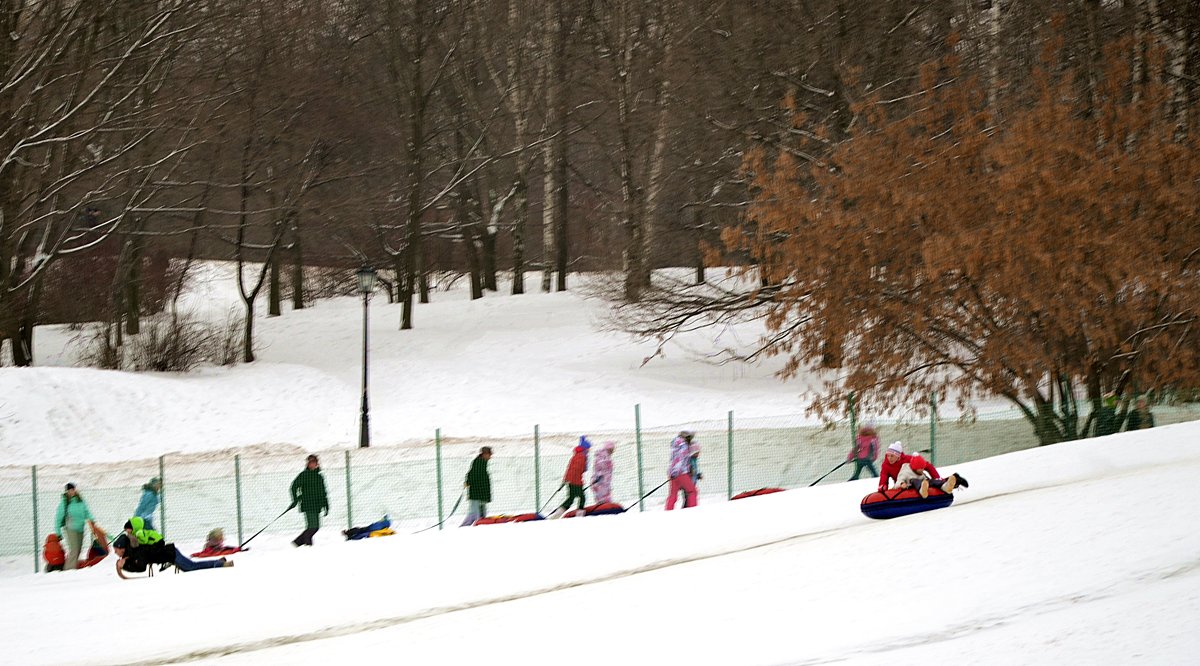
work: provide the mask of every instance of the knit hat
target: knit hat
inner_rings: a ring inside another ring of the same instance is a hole
[[[580,436],[579,441],[579,446],[583,448],[585,451],[592,446],[591,442],[588,440],[586,435]]]
[[[887,452],[894,452],[897,454],[903,454],[903,449],[901,441],[896,441],[889,445]]]
[[[927,461],[917,454],[913,454],[908,464],[915,473],[923,470],[927,467]]]
[[[65,490],[72,490],[76,488],[76,484],[70,482],[65,485]]]

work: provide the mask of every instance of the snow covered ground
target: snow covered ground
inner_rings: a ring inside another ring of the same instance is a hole
[[[377,658],[423,664],[891,664],[900,661],[977,664],[1191,663],[1200,649],[1200,541],[1188,488],[1200,469],[1200,422],[1030,450],[945,467],[971,479],[952,508],[885,522],[862,518],[857,503],[875,481],[833,484],[724,503],[720,477],[704,481],[708,493],[698,509],[424,532],[351,543],[341,541],[339,516],[332,516],[312,549],[294,550],[286,542],[301,528],[290,514],[236,557],[236,568],[121,582],[108,561],[85,571],[34,575],[25,552],[0,577],[3,664],[326,664]],[[289,466],[248,501],[248,533],[267,522],[301,452],[354,446],[357,429],[361,303],[347,297],[257,323],[260,361],[247,367],[205,369],[183,375],[106,372],[73,367],[72,331],[50,326],[37,330],[38,368],[0,368],[0,525],[30,535],[29,472],[37,464],[46,498],[86,467],[89,501],[111,513],[127,510],[139,483],[157,471],[157,456],[178,452],[196,468],[189,495],[169,495],[168,529],[188,552],[207,525],[220,524],[233,533],[229,453],[279,453]],[[417,309],[417,330],[398,332],[399,309],[376,297],[371,312],[373,455],[392,462],[420,458],[435,428],[457,441],[450,455],[470,457],[468,439],[546,433],[629,431],[635,402],[654,425],[708,424],[706,459],[712,465],[726,411],[775,429],[804,423],[800,384],[776,381],[773,366],[717,366],[696,359],[720,342],[753,340],[756,325],[697,332],[668,347],[666,355],[642,366],[652,348],[603,329],[603,304],[572,294],[492,295],[471,303],[456,289]],[[795,469],[750,437],[751,458],[802,486],[845,451],[834,439],[806,447]],[[236,304],[227,266],[212,265],[188,297],[189,307],[214,317]],[[367,496],[387,497],[410,485],[394,477]],[[529,444],[514,440],[508,460],[515,460]],[[1017,437],[1016,424],[988,431]],[[634,484],[628,475],[617,484],[626,495]],[[409,520],[429,524],[425,508]],[[552,489],[558,468],[543,472]]]
[[[329,529],[318,534],[316,547],[296,551],[268,547],[235,556],[237,567],[130,581],[117,580],[110,561],[92,570],[0,578],[0,627],[4,627],[4,662],[25,664],[160,664],[186,660],[213,665],[353,663],[370,659],[425,664],[668,664],[720,665],[953,663],[970,664],[1191,664],[1200,649],[1200,532],[1194,529],[1195,506],[1190,489],[1200,471],[1200,424],[1190,423],[1024,451],[955,466],[972,483],[950,508],[883,522],[866,520],[856,506],[875,481],[844,483],[677,511],[432,531],[344,543]]]
[[[645,414],[661,421],[723,420],[734,409],[740,418],[791,415],[802,422],[804,381],[783,383],[774,376],[779,358],[753,366],[708,364],[702,357],[722,345],[751,344],[763,330],[758,323],[682,335],[664,353],[643,366],[654,345],[633,343],[626,334],[605,330],[606,304],[571,292],[509,296],[505,291],[471,302],[461,281],[453,289],[434,293],[431,304],[416,306],[414,330],[399,331],[400,306],[377,294],[370,306],[370,404],[372,445],[383,446],[429,441],[438,427],[448,436],[529,434],[537,424],[543,432],[588,432],[632,426],[634,405],[641,402]],[[351,297],[318,301],[312,308],[266,319],[265,304],[259,303],[256,331],[259,361],[248,366],[203,369],[192,373],[129,374],[72,367],[78,350],[70,342],[80,334],[60,326],[40,327],[35,334],[36,368],[0,368],[0,460],[5,464],[104,462],[157,457],[163,454],[261,446],[322,450],[357,443],[361,372],[362,301]],[[229,264],[208,264],[183,303],[184,310],[219,319],[232,308],[241,313]]]

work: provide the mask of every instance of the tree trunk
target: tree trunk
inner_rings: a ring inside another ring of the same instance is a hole
[[[291,294],[292,306],[294,310],[301,310],[305,308],[304,297],[304,269],[301,237],[296,226],[293,226],[292,266],[291,277]]]
[[[526,222],[528,215],[528,206],[527,187],[523,175],[519,174],[516,193],[515,218],[513,233],[513,281],[511,293],[517,295],[525,293],[524,286],[525,258],[525,240]]]
[[[490,228],[484,228],[480,236],[481,269],[484,289],[494,292],[498,291],[497,278],[497,263],[496,240],[497,234],[495,230]]]
[[[282,297],[281,292],[280,260],[279,255],[275,255],[271,258],[269,266],[268,299],[268,317],[281,316],[282,312],[281,307],[281,301]]]
[[[695,264],[694,285],[700,285],[705,282],[705,268],[703,246],[703,214],[700,208],[696,207],[694,210],[694,227],[696,235],[693,245],[695,249]]]
[[[550,292],[554,272],[562,263],[557,256],[561,248],[556,238],[561,226],[557,204],[561,156],[559,152],[561,145],[557,139],[562,135],[564,122],[561,116],[564,110],[559,100],[565,96],[562,85],[563,59],[563,29],[561,0],[546,0],[543,28],[543,52],[546,119],[542,150],[543,166],[543,187],[542,200],[543,222],[543,266],[541,288],[543,292]]]
[[[568,147],[566,135],[566,122],[562,126],[562,133],[551,141],[561,144],[556,152],[557,160],[555,167],[559,172],[556,180],[555,217],[556,228],[555,237],[557,244],[557,249],[555,254],[557,277],[556,291],[566,291],[568,287],[567,282],[567,276],[569,261],[568,210],[569,210]]]
[[[419,294],[419,302],[426,305],[430,302],[428,277],[429,273],[427,267],[427,258],[424,246],[422,245],[416,257],[418,262],[417,278]]]
[[[142,259],[144,248],[144,239],[136,232],[141,230],[143,224],[139,221],[134,224],[134,235],[129,241],[129,252],[126,276],[124,304],[125,330],[126,335],[136,335],[140,333],[140,304],[142,273]]]
[[[469,273],[471,300],[481,299],[483,295],[483,285],[480,262],[479,251],[475,238],[475,234],[468,229],[464,231],[461,243],[463,248]]]
[[[248,301],[244,301],[245,309],[245,318],[243,336],[243,361],[247,363],[256,361],[253,350],[254,303],[254,299]]]

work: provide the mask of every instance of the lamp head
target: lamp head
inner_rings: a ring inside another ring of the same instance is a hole
[[[377,275],[375,269],[369,266],[364,266],[358,270],[356,274],[358,283],[358,289],[361,294],[370,294],[374,289],[376,283]]]

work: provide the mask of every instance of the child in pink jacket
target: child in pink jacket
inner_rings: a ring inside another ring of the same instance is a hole
[[[684,508],[689,508],[697,505],[697,490],[690,474],[690,466],[692,446],[694,432],[686,430],[681,432],[672,442],[669,469],[670,482],[669,493],[666,504],[666,510],[674,510],[680,490],[685,493]]]
[[[613,468],[612,455],[615,448],[615,441],[604,441],[594,455],[592,483],[591,487],[596,503],[601,504],[612,502],[612,472]]]
[[[860,428],[855,440],[855,449],[848,454],[847,461],[853,460],[855,464],[855,470],[849,481],[857,480],[864,468],[870,470],[872,478],[880,475],[873,464],[878,455],[880,441],[873,423],[869,421]]]

